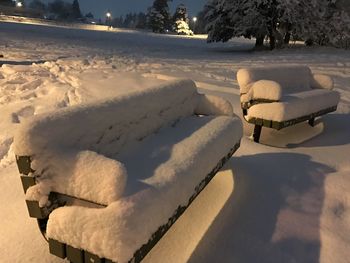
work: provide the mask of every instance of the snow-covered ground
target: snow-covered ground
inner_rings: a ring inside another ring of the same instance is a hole
[[[119,30],[108,32],[2,22],[0,26],[0,165],[0,262],[65,262],[48,254],[48,245],[41,236],[34,220],[28,217],[21,185],[12,150],[13,136],[20,123],[30,116],[55,109],[119,95],[136,89],[147,88],[176,78],[190,78],[195,81],[201,92],[220,95],[231,101],[237,114],[241,116],[236,72],[240,67],[272,64],[307,65],[316,73],[330,74],[335,80],[335,88],[342,96],[337,112],[324,116],[314,129],[303,123],[278,132],[263,128],[262,144],[253,143],[248,137],[252,127],[246,124],[241,147],[231,160],[146,258],[144,262],[350,262],[350,51],[327,48],[303,48],[298,46],[288,49],[264,52],[251,52],[252,40],[236,39],[226,44],[207,45],[203,37],[187,37],[156,35],[150,33]]]

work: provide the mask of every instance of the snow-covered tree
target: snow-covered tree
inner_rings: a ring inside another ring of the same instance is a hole
[[[61,0],[56,0],[54,1],[49,3],[48,6],[49,12],[56,14],[59,19],[66,19],[70,17],[71,15],[71,4],[68,3]]]
[[[179,20],[185,21],[187,23],[189,22],[187,10],[186,6],[183,4],[179,4],[181,5],[178,5],[176,9],[173,17],[173,21],[175,22]]]
[[[34,0],[29,4],[29,8],[31,8],[37,10],[43,11],[46,10],[46,5],[40,0]]]
[[[330,44],[339,47],[346,48],[350,48],[350,9],[346,9],[344,5],[338,5],[339,2],[337,0],[335,4],[330,3],[326,17],[327,32],[326,30],[327,37],[326,41],[329,41]],[[340,3],[344,4],[343,2]]]
[[[148,14],[148,26],[151,28],[153,32],[158,33],[163,33],[165,30],[165,19],[163,15],[154,8],[150,8]]]
[[[148,16],[148,24],[154,33],[155,32],[161,33],[168,29],[170,29],[171,25],[171,21],[170,16],[168,2],[170,0],[154,0],[153,5],[150,9],[149,7]]]
[[[193,31],[192,30],[191,31],[187,22],[181,19],[178,19],[175,23],[175,32],[176,30],[177,34],[182,35],[193,35]]]
[[[208,6],[209,10],[206,16],[208,23],[207,27],[208,33],[208,41],[228,41],[230,38],[243,36],[249,38],[256,37],[256,46],[262,46],[264,37],[268,35],[271,49],[289,42],[291,35],[312,42],[316,42],[320,44],[325,44],[330,42],[334,39],[347,37],[342,33],[348,27],[347,16],[345,12],[335,12],[330,9],[332,0],[232,0],[213,0]]]
[[[13,6],[15,5],[15,2],[11,0],[0,0],[0,5]]]
[[[90,12],[86,14],[85,17],[88,18],[93,19],[94,17],[94,15]]]
[[[145,13],[141,12],[137,15],[136,22],[136,28],[143,29],[145,29],[147,24],[147,17]]]

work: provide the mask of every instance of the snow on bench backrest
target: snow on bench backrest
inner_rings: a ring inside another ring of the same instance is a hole
[[[311,89],[310,85],[312,80],[311,70],[306,66],[276,66],[270,67],[266,67],[248,68],[244,69],[240,69],[237,74],[237,78],[240,88],[241,95],[242,94],[248,93],[251,86],[254,82],[261,80],[269,80],[274,81],[280,84],[284,93],[294,93],[309,90]]]
[[[146,89],[99,103],[71,107],[49,114],[35,116],[34,118],[22,126],[15,137],[15,155],[24,156],[40,155],[47,150],[65,150],[65,148],[79,150],[91,150],[107,156],[113,156],[129,145],[141,140],[145,137],[154,132],[164,125],[170,124],[183,117],[193,115],[198,99],[197,89],[194,82],[190,80],[182,80],[162,86]]]

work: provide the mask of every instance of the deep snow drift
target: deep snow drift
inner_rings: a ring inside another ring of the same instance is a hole
[[[270,52],[251,52],[252,41],[236,39],[227,44],[207,45],[204,39],[161,35],[129,31],[105,32],[31,25],[0,23],[0,52],[4,57],[0,59],[0,167],[0,221],[0,253],[2,262],[63,262],[49,254],[47,245],[41,236],[34,220],[28,217],[18,172],[13,157],[13,136],[20,123],[25,119],[36,114],[110,97],[153,86],[168,80],[183,78],[192,78],[203,93],[219,95],[229,100],[233,105],[235,113],[241,116],[239,90],[236,78],[238,68],[276,63],[286,65],[309,65],[314,73],[328,74],[334,78],[336,91],[340,92],[341,100],[337,112],[324,116],[314,129],[303,123],[278,132],[265,129],[261,137],[262,144],[255,144],[248,138],[253,128],[244,122],[244,136],[240,149],[222,171],[146,258],[146,262],[182,262],[349,262],[350,230],[350,161],[350,55],[348,51],[325,48],[304,48],[298,47]],[[267,145],[278,145],[284,147],[278,148]]]

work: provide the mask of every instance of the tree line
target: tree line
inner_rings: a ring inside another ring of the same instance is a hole
[[[20,2],[22,8],[28,8],[39,11],[43,13],[53,14],[54,18],[61,19],[79,19],[83,17],[78,0],[72,0],[72,2],[69,2],[61,0],[55,0],[46,4],[39,0],[26,1],[22,0],[18,1],[6,0],[0,0],[0,5],[13,6]]]
[[[271,50],[288,44],[290,40],[303,40],[308,45],[316,44],[323,45],[330,45],[348,48],[350,47],[350,15],[343,8],[338,7],[338,0],[291,0],[287,1],[283,0],[211,0],[205,8],[206,29],[208,33],[208,42],[216,42],[221,41],[225,42],[234,37],[256,38],[256,47],[260,48],[264,46],[264,40],[267,39]]]

